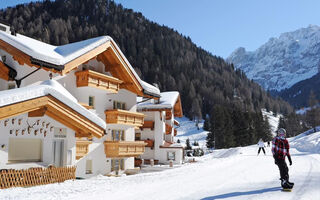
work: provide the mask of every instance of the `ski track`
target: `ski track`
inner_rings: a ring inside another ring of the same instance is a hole
[[[311,159],[312,160],[308,159],[308,163],[309,167],[308,173],[304,180],[304,181],[295,194],[291,200],[297,200],[301,199],[302,195],[306,193],[306,189],[309,185],[311,183],[310,178],[311,180],[311,173],[313,170],[314,157],[313,159],[311,156],[307,156],[311,158]],[[305,158],[304,160],[306,160]]]
[[[279,199],[290,200],[316,200],[320,199],[320,158],[319,154],[297,153],[292,154],[293,165],[289,167],[289,173],[291,181],[295,182],[295,186],[291,192],[281,192],[278,167],[274,163],[273,157],[271,155],[270,148],[266,148],[266,156],[261,154],[257,157],[257,147],[253,145],[248,147],[228,149],[219,151],[198,160],[198,162],[177,167],[173,169],[158,172],[115,178],[98,177],[93,179],[70,181],[64,183],[47,185],[28,188],[17,188],[0,191],[0,199],[78,199],[105,199],[105,198],[118,200],[129,199],[137,199],[141,200],[145,199],[164,200],[172,199],[185,200],[219,200],[223,199],[230,200],[275,200]]]

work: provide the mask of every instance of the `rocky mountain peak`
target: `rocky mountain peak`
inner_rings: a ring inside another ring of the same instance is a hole
[[[287,32],[282,34],[278,37],[271,38],[264,44],[256,50],[251,52],[246,50],[242,47],[236,49],[227,59],[228,62],[233,63],[236,68],[239,68],[244,71],[249,78],[254,80],[267,90],[275,90],[279,91],[286,88],[290,88],[294,84],[302,80],[309,78],[318,73],[320,64],[320,27],[316,25],[309,25],[308,27],[299,29],[291,32]]]

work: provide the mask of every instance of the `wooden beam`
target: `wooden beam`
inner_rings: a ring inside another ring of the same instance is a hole
[[[183,117],[183,113],[181,101],[180,94],[174,106],[174,116],[177,117]]]
[[[66,118],[63,120],[67,120],[70,124],[65,124],[71,128],[74,124],[75,125],[77,129],[76,130],[80,129],[81,130],[85,133],[89,133],[96,137],[101,138],[104,134],[104,129],[89,120],[85,117],[81,115],[77,112],[71,109],[58,100],[51,96],[47,96],[50,100],[48,104],[48,111],[53,112],[58,115],[61,119]],[[75,130],[74,128],[71,129]]]
[[[40,117],[44,116],[47,110],[47,108],[46,107],[42,107],[42,108],[32,111],[28,113],[28,117]]]
[[[33,99],[13,104],[6,106],[0,107],[0,120],[2,120],[11,117],[20,115],[26,113],[31,113],[31,115],[36,115],[40,116],[42,113],[39,111],[44,111],[46,108],[45,114],[57,121],[74,130],[77,132],[82,132],[85,134],[92,135],[99,138],[104,135],[104,129],[91,121],[77,112],[61,102],[57,99],[49,95],[47,96],[40,97]]]
[[[1,107],[0,110],[0,120],[6,119],[7,118],[16,116],[33,111],[38,109],[48,104],[48,99],[45,95],[44,97],[41,97],[29,100],[22,102],[17,103],[6,106]]]
[[[25,53],[11,45],[0,39],[0,49],[1,49],[5,51],[10,54],[13,58],[13,59],[19,63],[19,65],[23,65],[25,64],[31,67],[34,67],[39,68],[40,66],[31,63],[31,57]],[[47,71],[51,71],[55,73],[61,73],[56,70],[44,67],[42,68]]]
[[[107,50],[107,49],[110,45],[110,42],[106,42],[92,50],[76,58],[69,62],[64,65],[65,69],[62,72],[62,74],[65,74],[69,72],[75,68],[76,68],[80,65],[90,60],[103,52]]]
[[[4,63],[0,61],[0,78],[4,80],[9,81],[9,71],[8,67],[6,67]]]

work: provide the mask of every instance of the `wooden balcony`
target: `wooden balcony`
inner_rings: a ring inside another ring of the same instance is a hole
[[[75,72],[76,78],[77,87],[85,87],[87,86],[96,88],[106,90],[112,93],[116,93],[119,91],[120,87],[120,84],[124,81],[122,81],[118,79],[101,73],[90,70],[86,70],[82,71]]]
[[[140,155],[144,153],[145,151],[145,146],[148,144],[142,141],[106,141],[104,142],[105,148],[105,153],[107,158],[122,157],[135,157]]]
[[[115,110],[109,110],[105,111],[106,117],[106,122],[109,124],[121,124],[128,125],[132,126],[139,127],[143,126],[144,122],[144,114],[136,112],[132,112],[124,110],[117,109]]]
[[[154,121],[144,121],[142,128],[141,126],[140,129],[149,128],[152,130],[154,130]]]
[[[166,135],[171,134],[172,130],[173,127],[169,125],[166,123],[165,126],[166,126],[165,133],[168,134]]]
[[[89,146],[92,142],[91,141],[81,140],[77,140],[76,143],[76,159],[78,160],[85,156],[89,151]]]
[[[171,110],[169,111],[170,110],[166,111],[166,120],[171,120],[172,118],[172,114]]]
[[[177,131],[178,130],[174,129],[174,136],[177,136]]]

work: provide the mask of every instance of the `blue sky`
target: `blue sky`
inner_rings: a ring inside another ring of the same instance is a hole
[[[248,50],[254,50],[267,41],[271,37],[278,37],[281,33],[295,30],[302,27],[306,27],[310,24],[320,25],[320,0],[213,0],[136,0],[115,0],[115,2],[120,3],[125,7],[141,12],[147,18],[160,24],[166,25],[191,38],[193,42],[205,49],[218,56],[227,57],[235,49],[240,46],[244,47]],[[14,4],[27,2],[31,0],[0,0],[0,7],[13,6]]]

